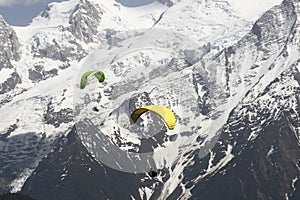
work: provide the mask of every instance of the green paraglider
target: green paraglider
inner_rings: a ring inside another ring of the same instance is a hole
[[[99,70],[95,70],[93,71],[85,72],[82,76],[80,84],[80,89],[84,89],[86,86],[90,78],[94,76],[98,79],[99,83],[103,82],[105,80],[105,76],[103,72]]]

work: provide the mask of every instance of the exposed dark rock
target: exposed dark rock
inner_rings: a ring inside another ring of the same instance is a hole
[[[0,134],[0,141],[5,141],[9,135],[17,129],[18,125],[16,124],[12,124],[14,125],[11,125],[5,133]],[[18,120],[17,121],[18,123]]]
[[[4,194],[0,194],[0,200],[35,200],[30,197],[26,195],[18,193],[6,193]]]
[[[13,72],[10,76],[4,83],[0,84],[0,95],[3,94],[4,94],[12,90],[16,87],[16,85],[21,83],[22,82],[20,76],[16,73],[18,72]]]
[[[94,42],[98,40],[97,35],[98,31],[97,30],[98,25],[101,20],[103,13],[103,11],[95,5],[90,2],[91,1],[85,0],[80,0],[80,1],[76,6],[73,12],[70,17],[69,22],[71,26],[67,28],[75,37],[87,43]]]
[[[73,121],[73,110],[69,108],[65,108],[58,111],[54,111],[53,105],[52,105],[51,101],[50,101],[47,107],[46,113],[44,113],[44,120],[46,124],[50,124],[57,128],[63,123],[68,123]]]
[[[11,76],[7,77],[3,77],[7,79],[6,80],[2,80],[0,84],[0,95],[8,92],[14,89],[15,89],[16,85],[22,82],[19,75],[17,73],[13,67],[11,63],[12,60],[18,60],[19,58],[19,54],[18,52],[20,44],[19,44],[17,36],[15,32],[12,27],[7,24],[4,20],[0,14],[0,68],[0,74],[2,69],[4,70],[4,68],[12,70]]]
[[[59,71],[55,68],[48,71],[44,70],[44,67],[40,65],[36,65],[35,67],[34,65],[34,69],[29,69],[29,79],[33,81],[32,82],[36,83],[37,82],[42,81],[40,80],[45,80],[52,77],[56,76],[58,72]]]
[[[79,60],[86,55],[86,53],[83,49],[81,45],[71,39],[66,43],[63,45],[56,41],[56,40],[40,42],[45,36],[46,35],[41,34],[37,34],[33,40],[32,51],[34,57],[47,58],[55,60],[58,60],[66,63],[71,60]],[[61,40],[63,40],[62,37]]]
[[[19,59],[19,55],[18,50],[20,46],[17,35],[16,34],[12,27],[7,24],[4,20],[2,16],[0,14],[0,39],[1,43],[0,44],[1,56],[0,61],[3,59],[10,59],[17,60]],[[3,66],[0,66],[0,70],[1,68]]]
[[[27,194],[33,197],[37,200],[50,200],[54,199],[59,200],[75,200],[88,199],[92,200],[101,199],[109,199],[113,200],[124,199],[131,199],[130,195],[136,199],[140,199],[138,190],[140,177],[134,174],[126,173],[114,170],[108,167],[101,165],[94,161],[92,157],[81,143],[74,128],[68,135],[68,136],[61,139],[54,148],[54,151],[42,160],[31,177],[26,182],[22,190],[22,193]]]
[[[19,177],[23,173],[25,169],[29,171],[35,168],[39,164],[35,161],[46,155],[49,150],[49,138],[46,137],[45,134],[40,133],[28,132],[24,132],[26,133],[11,136],[5,140],[5,142],[0,141],[0,192],[7,192],[12,189],[11,182]]]

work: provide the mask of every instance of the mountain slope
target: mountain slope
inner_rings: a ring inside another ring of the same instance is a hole
[[[233,1],[212,0],[184,2],[167,1],[170,8],[158,3],[138,8],[126,8],[112,1],[71,0],[61,3],[53,3],[27,27],[14,27],[18,39],[8,41],[7,45],[15,44],[16,48],[8,55],[16,55],[2,61],[8,63],[13,59],[9,69],[14,69],[21,79],[19,85],[1,95],[0,134],[0,186],[1,191],[21,191],[37,199],[96,199],[100,198],[119,199],[268,199],[299,199],[299,94],[299,1],[286,0],[260,16],[264,10],[250,12],[251,20],[239,12],[240,7]],[[100,129],[114,144],[142,152],[148,149],[167,148],[168,156],[157,156],[156,160],[162,167],[155,178],[150,178],[147,173],[133,174],[118,171],[98,163],[90,143],[85,141],[81,144],[79,138],[83,138],[82,130],[74,124],[73,101],[76,76],[89,67],[101,66],[108,61],[112,67],[104,69],[109,81],[93,90],[95,81],[88,88],[97,92],[91,95],[86,111],[92,106],[101,106],[101,112],[91,119],[106,119]],[[131,110],[140,105],[164,101],[178,116],[178,131],[173,135],[165,135],[160,123],[152,127],[150,121],[157,121],[151,116],[140,123],[154,132],[161,131],[149,140],[123,136],[129,133],[124,125],[124,110]],[[8,35],[15,35],[9,26],[4,25]],[[266,10],[280,1],[266,3]],[[174,89],[174,85],[181,85],[180,90]],[[113,127],[122,131],[111,131]]]
[[[1,70],[1,75],[11,74],[1,89],[5,89],[4,93],[0,95],[1,107],[1,115],[0,119],[2,126],[0,130],[1,136],[0,146],[1,158],[1,191],[18,191],[26,179],[36,167],[41,159],[48,154],[56,140],[69,131],[73,125],[72,120],[73,98],[72,100],[73,85],[75,81],[74,76],[78,70],[77,63],[94,48],[98,46],[110,46],[109,41],[105,39],[115,32],[105,28],[105,21],[101,21],[104,14],[107,20],[115,21],[115,28],[121,24],[125,26],[138,18],[143,18],[142,23],[145,27],[153,25],[156,14],[151,11],[155,8],[164,9],[164,6],[160,7],[156,4],[137,10],[128,21],[126,18],[116,22],[110,14],[117,11],[117,15],[124,15],[131,11],[124,8],[118,12],[120,6],[110,1],[104,2],[105,6],[96,2],[75,0],[58,3],[51,3],[47,9],[34,19],[28,27],[13,27],[15,31],[3,21],[3,41],[10,37],[3,45],[4,53],[7,52],[9,59],[3,59],[3,66],[8,66]],[[139,12],[149,9],[151,18],[147,18],[147,14]],[[17,88],[16,83],[22,83]],[[75,21],[81,22],[81,24],[75,23]],[[7,86],[12,89],[6,90]],[[6,77],[3,77],[4,82]]]

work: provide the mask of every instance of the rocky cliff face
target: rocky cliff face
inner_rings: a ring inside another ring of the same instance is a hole
[[[262,67],[264,60],[269,60],[275,53],[276,59],[270,63],[264,74],[259,75],[258,82],[245,92],[245,96],[231,112],[226,123],[222,128],[220,138],[209,154],[202,158],[195,153],[190,166],[185,169],[182,175],[184,187],[180,186],[171,194],[170,199],[191,198],[196,197],[200,199],[282,199],[289,198],[294,199],[299,198],[297,182],[299,175],[299,120],[298,116],[299,110],[299,68],[299,44],[295,43],[295,38],[299,38],[298,32],[299,28],[299,4],[292,1],[284,1],[281,5],[274,8],[263,15],[254,25],[250,33],[232,47],[225,49],[223,53],[216,58],[224,68],[228,75],[224,86],[229,88],[227,90],[229,97],[233,91],[228,86],[235,71],[245,66],[239,64],[248,57],[246,50],[252,49],[250,56],[254,55],[254,63],[249,70]],[[265,76],[272,74],[272,70],[277,70],[287,65],[281,62],[295,57],[289,68],[282,69],[281,75],[273,79],[264,80]],[[253,72],[243,78],[239,76],[235,83],[249,85],[248,81],[257,74]],[[264,82],[269,84],[262,88]],[[297,57],[292,56],[296,52]],[[187,196],[185,190],[189,191]],[[239,71],[238,75],[243,74]]]
[[[19,58],[19,48],[20,44],[19,43],[18,38],[15,32],[5,21],[1,15],[0,17],[0,31],[1,29],[0,37],[1,41],[0,48],[1,53],[0,57],[0,71],[2,75],[1,74],[0,89],[0,94],[2,95],[12,90],[16,87],[17,84],[21,83],[21,80],[19,75],[16,71],[11,63],[11,61],[17,61]]]
[[[5,56],[6,54],[6,58],[17,60],[19,59],[19,52],[18,52],[20,44],[19,43],[17,36],[15,32],[5,21],[1,15],[0,19],[1,27],[1,41],[2,41],[1,45],[1,49],[4,54]]]
[[[87,43],[90,42],[100,41],[97,37],[99,23],[99,21],[101,26],[101,19],[104,11],[100,8],[90,2],[85,0],[81,0],[76,6],[72,13],[70,17],[69,23],[71,26],[67,28],[75,37]]]

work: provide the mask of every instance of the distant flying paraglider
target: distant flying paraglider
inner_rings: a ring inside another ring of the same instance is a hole
[[[84,73],[81,78],[80,87],[80,89],[84,89],[86,86],[90,78],[94,76],[97,78],[100,83],[104,81],[105,80],[105,76],[103,72],[99,70],[92,70],[94,71],[89,71]]]
[[[93,111],[98,112],[99,112],[99,109],[97,107],[93,107]]]
[[[168,108],[164,106],[158,105],[149,105],[151,106],[146,106],[139,108],[132,112],[131,117],[132,121],[135,122],[136,122],[141,115],[149,111],[151,111],[155,113],[161,117],[164,121],[168,128],[168,129],[172,130],[175,128],[176,122],[176,118],[173,112]]]
[[[151,171],[147,173],[149,174],[148,175],[153,178],[157,176],[159,174],[155,171]]]

